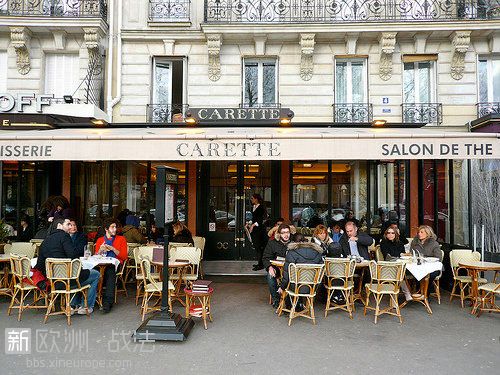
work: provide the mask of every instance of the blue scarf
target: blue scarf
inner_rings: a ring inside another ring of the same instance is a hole
[[[115,236],[112,236],[112,237],[108,239],[106,235],[104,237],[104,243],[107,245],[113,246],[114,240],[115,240]],[[106,256],[109,257],[116,258],[116,256],[115,252],[110,250],[111,251],[107,251]]]

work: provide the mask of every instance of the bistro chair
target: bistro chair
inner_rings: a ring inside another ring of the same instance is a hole
[[[461,300],[461,306],[463,309],[465,300],[473,298],[471,291],[472,277],[469,275],[460,275],[459,272],[464,268],[459,266],[459,262],[474,261],[480,261],[482,255],[478,252],[474,252],[468,249],[455,249],[450,252],[450,263],[453,275],[454,282],[450,296],[450,303],[454,297],[459,296]],[[487,279],[479,277],[478,282],[479,284],[483,284],[487,283]],[[458,286],[460,293],[456,295],[455,291]],[[464,293],[466,289],[468,289],[468,294]]]
[[[201,259],[199,265],[199,275],[202,280],[204,277],[203,268],[204,250],[206,241],[205,237],[197,236],[193,236],[194,247],[201,249]]]
[[[288,324],[290,326],[293,319],[300,316],[310,319],[316,324],[314,310],[314,298],[316,295],[317,288],[323,278],[325,268],[325,264],[297,264],[291,263],[288,270],[289,274],[289,282],[282,295],[278,312],[278,316],[281,316],[283,311],[290,312]],[[306,299],[305,308],[299,312],[295,311],[300,297]],[[290,296],[291,304],[291,309],[285,309],[285,301],[287,296]]]
[[[29,242],[35,245],[35,251],[34,256],[38,256],[39,252],[39,249],[43,241],[43,239],[31,239]]]
[[[478,312],[478,317],[483,311],[494,312],[500,312],[500,307],[496,304],[495,299],[496,295],[500,295],[500,283],[488,283],[481,285],[478,289],[481,294],[482,292],[481,302],[481,306]]]
[[[442,276],[442,270],[440,270],[439,273],[433,281],[434,288],[435,292],[434,293],[430,293],[430,296],[434,296],[437,298],[438,302],[439,305],[441,300],[440,287],[440,280]],[[440,262],[442,262],[444,258],[444,251],[442,250],[440,250],[441,254],[440,258]]]
[[[325,258],[325,274],[327,282],[325,286],[327,290],[327,300],[325,310],[325,318],[327,315],[328,311],[340,309],[348,312],[351,319],[352,319],[352,312],[354,309],[354,299],[353,297],[354,279],[353,279],[356,266],[355,258],[351,260],[343,258]],[[341,305],[334,304],[331,308],[331,298],[334,291],[341,291],[345,300],[345,303]]]
[[[135,262],[134,256],[133,252],[135,248],[140,247],[141,245],[137,243],[127,243],[127,247],[128,259],[127,265],[124,271],[125,275],[124,276],[125,283],[134,281],[132,276],[135,276],[138,265]]]
[[[115,298],[115,305],[117,302],[117,297],[118,293],[124,293],[127,298],[129,296],[128,295],[126,287],[125,272],[126,272],[128,263],[128,259],[125,259],[122,264],[119,265],[116,274]]]
[[[8,309],[8,315],[10,315],[12,309],[18,309],[18,321],[21,321],[23,311],[27,309],[47,308],[47,293],[38,289],[30,276],[31,263],[29,258],[25,256],[15,254],[11,254],[10,262],[14,280],[14,293],[12,296],[11,302]],[[26,303],[26,299],[31,292],[33,292],[33,304]],[[38,302],[43,299],[45,303],[39,306]],[[19,299],[16,297],[20,294]]]
[[[140,263],[141,272],[144,278],[144,297],[142,301],[141,308],[141,316],[143,322],[144,320],[145,316],[148,312],[160,310],[160,306],[158,306],[162,296],[162,289],[163,283],[154,278],[151,272],[151,264],[150,260],[146,256],[142,256]],[[149,306],[149,302],[153,297],[157,297],[158,299],[154,305]],[[168,298],[169,311],[172,312],[172,306],[170,292]],[[169,290],[174,290],[174,286],[169,280],[168,286]]]
[[[64,314],[67,318],[67,324],[71,326],[71,308],[70,303],[75,294],[81,292],[83,295],[84,306],[86,310],[87,317],[90,317],[88,309],[88,301],[87,296],[90,285],[81,286],[79,280],[81,269],[81,263],[80,259],[76,259],[46,258],[46,276],[50,283],[51,290],[49,295],[50,301],[45,316],[44,323],[46,323],[49,315],[59,315]],[[53,312],[54,304],[59,296],[61,300],[61,307],[62,311],[57,311]]]
[[[134,260],[136,265],[139,265],[141,258],[145,257],[152,260],[153,256],[153,248],[157,246],[141,246],[133,249]],[[138,305],[138,299],[143,295],[144,279],[141,267],[135,267],[136,275],[135,273],[136,283],[136,305]],[[151,273],[153,279],[159,280],[159,273]]]
[[[34,257],[36,249],[36,245],[34,243],[28,242],[13,242],[15,243],[5,245],[4,250],[5,254],[14,254],[29,257],[27,258],[31,259]]]
[[[397,316],[402,324],[402,318],[398,301],[398,296],[400,289],[400,285],[403,280],[405,274],[406,264],[401,262],[391,262],[379,261],[381,262],[370,261],[369,265],[371,277],[371,282],[365,285],[366,291],[366,300],[364,310],[364,315],[366,315],[366,310],[368,309],[375,310],[375,325],[379,315],[386,314]],[[380,310],[380,303],[384,295],[390,296],[389,307]],[[369,299],[371,292],[374,295],[376,304],[375,309],[369,305]]]
[[[183,282],[187,285],[187,281],[196,281],[198,278],[199,270],[199,266],[201,259],[201,249],[194,247],[176,247],[172,252],[170,258],[174,260],[185,260],[189,261],[189,264],[184,271],[182,275],[182,280],[179,282]],[[173,273],[169,276],[171,280],[179,280],[180,274]]]

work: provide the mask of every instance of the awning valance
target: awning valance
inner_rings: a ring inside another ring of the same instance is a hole
[[[398,129],[390,128],[264,128],[208,128],[101,128],[18,131],[0,131],[0,160],[199,160],[373,160],[398,159],[500,159],[500,133],[488,133],[448,132],[443,128]]]

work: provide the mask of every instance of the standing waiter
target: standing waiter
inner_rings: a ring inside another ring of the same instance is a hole
[[[252,223],[249,227],[249,231],[251,235],[252,239],[253,245],[257,253],[258,259],[258,264],[254,265],[253,268],[254,271],[263,269],[264,268],[262,260],[263,252],[266,246],[267,242],[266,228],[265,227],[264,221],[267,217],[267,211],[263,204],[263,200],[260,194],[255,193],[251,196],[250,200],[253,206],[252,209]]]

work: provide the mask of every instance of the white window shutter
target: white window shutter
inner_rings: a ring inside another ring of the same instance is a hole
[[[0,93],[6,93],[7,89],[7,52],[5,51],[0,51]]]
[[[57,98],[61,98],[65,95],[73,95],[78,87],[79,83],[78,77],[79,73],[79,57],[75,54],[47,54],[46,57],[45,84],[45,88],[44,93],[49,94],[53,94]]]

